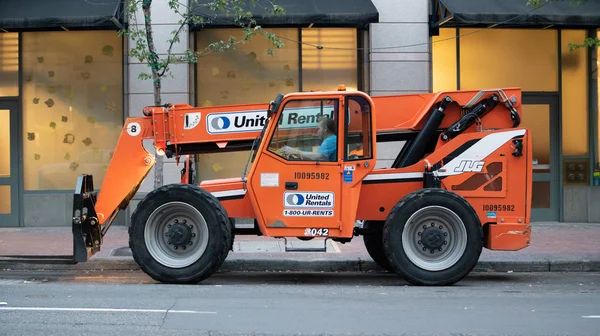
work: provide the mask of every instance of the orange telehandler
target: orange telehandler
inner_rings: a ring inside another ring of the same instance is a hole
[[[100,191],[94,191],[93,176],[79,176],[74,196],[72,229],[74,242],[73,259],[83,263],[100,249],[105,234],[119,211],[125,209],[155,163],[155,157],[144,149],[142,140],[152,139],[157,154],[179,159],[186,154],[181,183],[165,185],[148,193],[133,212],[129,229],[129,242],[134,258],[144,272],[157,281],[168,283],[194,283],[204,280],[218,270],[232,249],[235,234],[253,234],[279,238],[328,239],[344,243],[362,234],[367,251],[377,264],[414,284],[431,285],[452,285],[468,275],[477,263],[483,247],[493,250],[519,250],[529,245],[532,172],[530,131],[520,126],[521,90],[517,88],[457,91],[372,97],[360,91],[349,91],[341,84],[337,91],[279,94],[271,103],[208,107],[194,107],[184,104],[144,107],[142,117],[133,117],[126,120]],[[242,176],[194,183],[191,154],[251,150]],[[377,145],[388,142],[405,142],[390,168],[376,168]],[[236,218],[254,219],[254,229],[235,228]]]

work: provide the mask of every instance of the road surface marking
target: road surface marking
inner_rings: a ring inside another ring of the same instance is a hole
[[[180,313],[203,314],[218,314],[215,312],[202,311],[186,310],[177,310],[155,309],[137,309],[115,308],[74,308],[52,307],[0,307],[0,310],[12,310],[35,311],[83,311],[106,312],[136,312],[159,313]]]
[[[600,315],[590,315],[588,316],[581,316],[584,318],[600,318]]]
[[[0,302],[0,305],[7,305],[7,302]]]

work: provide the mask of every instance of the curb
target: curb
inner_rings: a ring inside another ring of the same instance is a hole
[[[218,272],[355,272],[385,272],[371,260],[310,260],[244,259],[231,259],[225,261]],[[600,260],[588,261],[557,261],[546,260],[542,261],[480,261],[472,271],[476,273],[501,272],[515,272],[519,273],[530,272],[600,272]],[[0,271],[141,271],[136,262],[130,258],[99,259],[77,264],[43,264],[0,261]]]

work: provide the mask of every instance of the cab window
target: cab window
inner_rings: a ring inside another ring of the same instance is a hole
[[[310,100],[294,100],[286,103],[277,119],[277,125],[269,143],[268,150],[286,160],[337,162],[337,154],[338,142],[337,127],[339,104],[338,99],[314,99]]]
[[[361,96],[351,96],[347,98],[346,109],[346,113],[347,121],[345,127],[345,161],[352,161],[357,160],[372,159],[372,140],[371,125],[372,121],[371,106],[368,100]]]

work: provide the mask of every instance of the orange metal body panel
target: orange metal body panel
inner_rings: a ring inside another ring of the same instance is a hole
[[[183,175],[180,182],[183,184],[188,184],[190,183],[189,176],[187,173],[187,169],[189,169],[191,161],[191,159],[189,155],[184,162],[184,167],[186,170],[186,174],[183,174]]]
[[[165,141],[175,145],[179,144],[200,143],[206,142],[215,143],[243,140],[253,140],[258,136],[264,124],[265,119],[263,117],[268,107],[268,104],[248,104],[208,107],[193,107],[187,104],[173,104],[171,108],[155,107],[146,107],[143,114],[150,115],[155,121],[155,146],[164,148]],[[235,135],[227,134],[220,134],[218,130],[211,132],[207,126],[213,122],[212,117],[216,117],[224,115],[233,115],[244,112],[254,119],[246,118],[239,121],[249,123],[257,129],[253,131],[236,133]]]
[[[219,198],[231,218],[256,218],[261,232],[266,236],[304,236],[306,227],[327,229],[329,237],[352,237],[355,219],[372,220],[384,220],[391,209],[403,196],[423,187],[423,172],[425,167],[434,167],[442,177],[442,187],[465,197],[474,208],[483,224],[490,224],[486,244],[489,249],[520,249],[529,241],[529,211],[531,204],[531,137],[525,129],[512,127],[509,111],[501,103],[483,118],[481,127],[495,130],[477,131],[475,124],[455,138],[447,142],[439,139],[435,149],[413,165],[399,169],[374,169],[376,161],[375,134],[420,130],[429,116],[435,103],[447,95],[460,105],[466,105],[479,90],[407,95],[370,97],[363,93],[350,91],[334,92],[305,92],[286,95],[281,106],[291,99],[337,98],[346,95],[361,95],[371,104],[372,120],[372,158],[353,162],[344,162],[340,154],[338,162],[316,162],[287,161],[268,151],[268,144],[272,136],[284,136],[286,131],[274,132],[277,123],[269,123],[246,181],[236,178],[200,182],[200,186]],[[154,163],[154,158],[144,150],[141,139],[154,139],[154,146],[164,151],[168,145],[175,145],[174,155],[178,155],[178,145],[212,143],[223,149],[232,141],[254,140],[259,136],[264,125],[268,104],[247,104],[216,107],[194,107],[184,104],[174,104],[170,108],[148,107],[144,109],[145,117],[127,119],[99,196],[96,208],[101,224],[119,207],[127,204]],[[331,212],[317,220],[304,217],[285,217],[282,213],[285,192],[285,181],[296,181],[306,190],[323,193],[330,192],[335,201]],[[459,119],[464,111],[452,103],[446,110],[444,119],[439,128],[446,128]],[[451,154],[468,141],[479,141],[466,152],[464,160],[454,160]],[[523,136],[523,157],[514,157],[511,139],[515,136]],[[313,172],[329,178],[317,180],[297,180],[296,172]],[[508,97],[515,96],[518,102],[515,107],[520,115],[521,90],[517,88],[502,89]],[[277,186],[264,186],[264,174],[277,173]],[[344,171],[351,164],[353,169],[353,183],[342,183]],[[352,118],[348,127],[351,132],[362,132],[364,125]],[[130,135],[132,122],[141,127],[138,134]],[[347,117],[344,113],[339,113],[340,132]],[[344,141],[338,141],[338,154],[343,152]],[[481,172],[468,170],[474,164],[482,168]],[[344,100],[340,99],[340,111],[345,111]],[[239,131],[234,133],[223,133],[233,127]],[[520,231],[519,235],[501,233]],[[351,105],[351,112],[360,107]],[[365,147],[370,144],[363,139]]]
[[[255,213],[249,196],[246,190],[246,183],[240,178],[230,178],[226,179],[219,179],[201,182],[199,186],[216,196],[220,196],[220,202],[224,207],[229,217],[234,218],[255,218]]]
[[[153,127],[149,118],[139,117],[137,118],[128,118],[125,123],[99,193],[95,207],[98,217],[99,224],[104,224],[107,220],[115,214],[118,208],[124,209],[137,191],[141,183],[147,175],[155,163],[155,157],[146,151],[143,145],[143,140],[153,138]]]
[[[378,111],[376,115],[377,129],[377,133],[395,132],[402,130],[418,130],[422,128],[430,113],[434,103],[438,101],[446,95],[450,95],[453,101],[463,106],[469,102],[480,90],[463,90],[459,91],[454,91],[431,93],[413,94],[371,97]],[[485,124],[492,125],[496,128],[507,128],[511,127],[511,123],[508,117],[508,111],[500,106],[499,108],[503,113],[498,113],[498,111],[494,111],[485,116]],[[461,117],[461,110],[455,105],[450,105],[445,112],[446,116],[440,126],[440,128],[446,128]],[[514,96],[518,98],[518,102],[515,105],[520,114],[521,89],[517,88],[503,88],[504,93],[509,97]]]
[[[510,139],[519,132],[524,133],[523,142],[523,157],[512,157],[513,147],[510,141],[505,142],[484,158],[481,158],[483,170],[479,172],[464,172],[459,174],[445,176],[441,181],[443,188],[461,195],[472,205],[483,225],[487,223],[498,223],[494,230],[500,231],[507,225],[527,225],[530,221],[531,191],[531,137],[523,128],[516,128],[493,131],[461,134],[449,143],[436,149],[433,153],[414,165],[398,169],[381,169],[373,171],[363,186],[357,211],[357,219],[368,220],[385,220],[390,210],[404,195],[421,188],[423,184],[419,171],[426,163],[432,164],[439,162],[467,141],[478,139],[480,143],[490,136],[508,134],[504,139]],[[487,242],[488,246],[502,246],[504,250],[508,246],[504,243],[492,245],[493,237]],[[514,246],[524,247],[517,242]],[[377,177],[380,177],[382,182],[378,183]],[[529,238],[529,233],[525,233],[525,238]]]
[[[531,237],[531,229],[529,225],[525,224],[517,224],[504,223],[500,224],[489,224],[488,231],[485,244],[486,248],[493,250],[504,250],[513,251],[522,249],[529,246]]]

